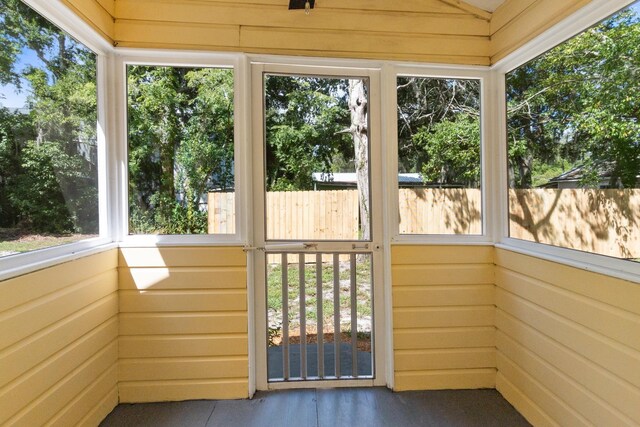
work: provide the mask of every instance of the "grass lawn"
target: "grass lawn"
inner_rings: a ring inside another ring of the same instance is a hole
[[[84,235],[80,234],[62,235],[46,235],[23,233],[15,229],[0,229],[0,256],[5,256],[18,253],[22,253],[45,248],[67,244],[94,237],[96,235]]]
[[[267,268],[267,297],[268,321],[271,339],[277,342],[281,332],[283,316],[282,303],[282,266],[278,264],[269,264]],[[358,333],[371,331],[372,297],[372,280],[370,259],[356,263],[356,309],[359,323],[358,328]],[[314,334],[317,330],[317,291],[315,255],[307,259],[309,263],[305,264],[303,289],[305,297],[305,308],[308,334]],[[288,302],[290,335],[294,336],[299,334],[300,322],[300,294],[301,290],[299,274],[299,263],[288,264],[287,272],[288,282]],[[322,283],[322,312],[323,324],[325,332],[334,332],[334,270],[333,263],[323,263],[320,271]],[[347,332],[351,330],[351,302],[350,262],[339,262],[340,332]]]

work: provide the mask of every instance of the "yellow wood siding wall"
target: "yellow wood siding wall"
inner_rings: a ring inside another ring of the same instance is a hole
[[[598,425],[619,426],[640,424],[640,285],[504,250],[496,250],[496,263],[497,389],[535,425]]]
[[[61,2],[71,9],[74,13],[80,17],[112,44],[114,39],[115,5],[115,0],[61,0]]]
[[[473,8],[469,11],[441,0],[414,0],[401,2],[394,0],[323,0],[307,17],[302,10],[287,11],[287,2],[280,0],[241,0],[234,2],[207,0],[118,0],[115,4],[115,39],[119,46],[191,49],[332,57],[390,59],[488,65],[489,53],[489,13]]]
[[[120,250],[119,275],[120,295],[119,388],[120,402],[134,402],[203,399],[248,398],[248,322],[246,280],[246,255],[240,247],[180,247],[176,248],[124,248]]]
[[[496,62],[585,5],[592,0],[508,0],[492,14],[471,6],[453,1],[433,0],[398,2],[394,0],[354,0],[346,4],[340,0],[323,0],[308,17],[301,11],[289,11],[281,0],[241,0],[234,2],[217,0],[60,0],[109,41],[123,47],[190,49],[295,55],[400,60],[461,64],[488,65]]]
[[[490,25],[491,41],[490,51],[491,63],[495,63],[570,15],[592,1],[590,0],[508,0],[493,13]]]
[[[491,388],[495,386],[496,368],[495,356],[494,299],[493,246],[432,246],[394,245],[392,249],[392,280],[395,390]]]
[[[33,426],[48,423],[61,426],[81,425],[96,426],[118,403],[117,385],[118,331],[117,250],[111,250],[0,282],[0,425],[18,425]]]

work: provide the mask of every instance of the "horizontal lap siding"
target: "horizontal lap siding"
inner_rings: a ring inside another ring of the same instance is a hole
[[[65,5],[97,31],[107,40],[112,43],[114,39],[114,28],[115,0],[61,0]]]
[[[248,394],[248,322],[246,280],[246,256],[240,247],[181,247],[177,248],[121,248],[119,275],[120,293],[119,389],[121,402],[135,402],[198,399],[246,398]]]
[[[118,46],[213,50],[310,56],[406,60],[489,65],[489,18],[476,16],[459,8],[437,0],[402,2],[387,0],[376,2],[359,2],[323,1],[307,16],[301,11],[288,11],[286,3],[267,0],[239,2],[174,0],[118,0],[115,5],[115,39]]]
[[[491,44],[490,48],[491,54],[491,64],[495,63],[509,54],[515,51],[526,43],[588,4],[592,0],[507,0],[494,13],[491,20]]]
[[[53,425],[96,425],[117,405],[117,365],[118,349],[117,250],[111,250],[0,282],[0,425],[39,425],[49,421]]]
[[[426,389],[477,388],[494,387],[496,374],[495,345],[495,299],[493,248],[482,246],[432,246],[394,245],[392,249],[392,280],[395,386],[396,390]]]
[[[571,425],[640,425],[640,301],[640,285],[504,250],[496,250],[496,313],[498,365],[497,387],[529,420],[539,425],[552,425],[556,423]]]

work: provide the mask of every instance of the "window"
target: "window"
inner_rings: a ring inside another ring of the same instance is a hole
[[[467,235],[482,235],[481,162],[480,96],[480,80],[466,79],[430,78],[406,76],[397,78],[398,168],[400,234]]]
[[[538,57],[506,74],[508,172],[509,178],[509,236],[514,238],[640,262],[640,101],[637,95],[640,91],[638,72],[640,65],[640,7],[637,3]]]
[[[0,14],[0,151],[0,257],[86,240],[99,235],[99,196],[98,173],[96,54],[19,1],[4,2]]]
[[[234,151],[234,79],[232,70],[217,68],[199,68],[129,65],[127,70],[129,198],[129,234],[167,234],[171,235],[208,234],[235,234]]]

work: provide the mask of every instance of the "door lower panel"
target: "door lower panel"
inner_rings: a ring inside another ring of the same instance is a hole
[[[265,256],[267,264],[267,373],[269,382],[280,382],[314,380],[339,380],[372,379],[374,371],[373,288],[372,253],[304,252],[267,252]]]

